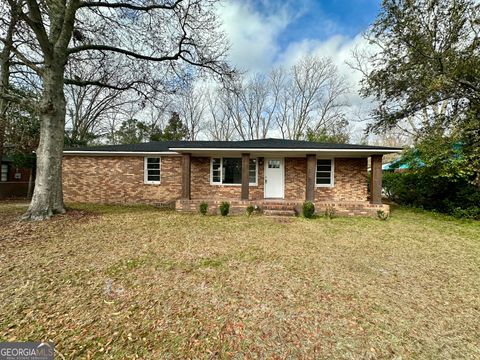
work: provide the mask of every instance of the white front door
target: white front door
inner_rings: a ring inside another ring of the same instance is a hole
[[[264,194],[265,198],[284,198],[284,160],[281,158],[265,158],[265,176],[264,183],[265,181]]]

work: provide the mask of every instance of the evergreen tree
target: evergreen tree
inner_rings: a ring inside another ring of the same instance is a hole
[[[182,122],[178,113],[177,112],[173,112],[169,120],[167,125],[159,135],[158,138],[163,141],[174,141],[183,140],[188,137],[188,129],[186,125]]]

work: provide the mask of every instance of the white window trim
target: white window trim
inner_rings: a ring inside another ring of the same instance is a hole
[[[8,164],[1,164],[1,174],[2,178],[0,180],[2,182],[7,182],[8,180],[8,171],[9,169]]]
[[[150,158],[158,158],[154,156],[150,156],[148,157],[144,157],[144,184],[148,184],[155,185],[161,184],[161,178],[162,173],[161,169],[162,159],[160,156],[158,156],[159,160],[160,180],[160,181],[149,181],[148,178],[148,168],[147,166],[149,157]]]
[[[243,184],[231,184],[223,183],[223,157],[216,156],[212,156],[210,159],[210,185],[225,186],[240,186]],[[220,159],[220,182],[214,182],[213,179],[213,161],[214,157],[216,159]],[[249,181],[249,186],[258,186],[258,158],[249,158],[251,159],[255,159],[256,161],[256,182],[254,183],[250,183]],[[226,158],[236,158],[241,159],[241,157],[230,156]]]
[[[334,171],[335,159],[331,158],[317,158],[316,161],[315,175],[315,179],[316,187],[322,187],[333,188],[334,186]],[[331,168],[330,175],[331,173],[330,180],[330,184],[317,184],[317,160],[330,160],[331,162]]]

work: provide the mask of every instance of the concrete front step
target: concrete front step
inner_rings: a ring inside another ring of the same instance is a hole
[[[292,209],[264,209],[263,213],[267,216],[282,217],[288,217],[295,216],[296,214],[294,210]]]
[[[263,209],[268,210],[293,210],[294,206],[294,205],[276,204],[264,204],[263,207]]]
[[[299,202],[297,201],[284,201],[280,200],[276,201],[272,200],[266,200],[261,203],[265,206],[274,205],[291,206],[295,206],[299,204]]]

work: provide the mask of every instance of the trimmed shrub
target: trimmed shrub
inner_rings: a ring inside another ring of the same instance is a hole
[[[303,216],[306,218],[312,218],[314,215],[315,211],[315,207],[314,203],[308,201],[303,204]]]
[[[208,210],[208,203],[204,202],[202,202],[199,207],[199,211],[202,215],[206,215]]]
[[[219,207],[221,215],[223,216],[227,216],[229,214],[230,206],[229,202],[222,202]]]
[[[255,209],[254,205],[248,205],[246,209],[246,212],[248,216],[251,216],[255,210]]]
[[[383,210],[378,210],[377,212],[377,216],[380,220],[384,221],[388,220],[389,216],[389,214],[384,212]]]
[[[325,217],[327,217],[329,219],[333,219],[335,216],[336,212],[334,207],[329,205],[328,205],[325,210]]]

